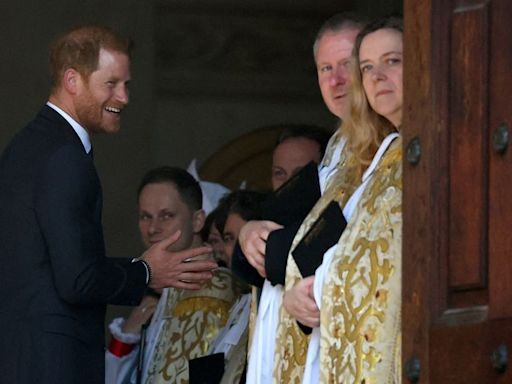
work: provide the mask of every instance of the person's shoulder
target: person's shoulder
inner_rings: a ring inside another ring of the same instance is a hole
[[[41,145],[46,143],[65,140],[69,136],[66,131],[66,124],[69,125],[58,113],[47,106],[44,106],[22,129],[17,132],[10,144],[15,146],[18,145],[25,145],[30,142],[37,142]]]
[[[49,142],[64,143],[73,139],[74,134],[71,126],[58,112],[47,106],[44,106],[30,123],[25,128],[27,134],[32,135],[41,139]]]
[[[402,162],[402,141],[401,137],[396,138],[389,146],[386,152],[383,156],[381,161],[380,168],[386,168],[391,169],[392,167],[397,168],[401,168]]]
[[[48,153],[53,151],[59,144],[54,135],[45,132],[39,120],[39,113],[36,117],[15,134],[5,148],[2,157],[2,161],[4,165],[13,161],[25,164],[34,163],[34,161],[39,164]]]

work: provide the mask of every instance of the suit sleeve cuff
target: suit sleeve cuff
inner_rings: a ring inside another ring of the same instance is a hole
[[[140,258],[134,258],[130,261],[133,263],[137,262],[141,262],[143,265],[146,271],[146,285],[150,285],[149,284],[151,280],[151,270],[148,263],[144,260]]]

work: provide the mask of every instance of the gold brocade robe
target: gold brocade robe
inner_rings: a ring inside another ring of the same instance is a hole
[[[262,289],[254,286],[251,286],[251,299],[250,314],[248,328],[248,346],[252,345],[252,340],[253,340],[256,323],[258,307],[259,295]],[[249,347],[247,353],[247,358],[249,359],[250,349],[249,351]]]
[[[346,383],[385,384],[401,382],[401,330],[401,266],[402,212],[401,208],[402,194],[402,163],[401,140],[397,139],[390,147],[381,159],[362,195],[348,225],[340,239],[323,285],[321,309],[320,344],[320,373],[321,383]]]
[[[330,179],[322,196],[304,220],[293,241],[287,261],[285,285],[285,290],[291,289],[302,277],[291,253],[330,202],[334,199],[342,209],[354,191],[360,183],[356,170],[350,157],[343,150],[336,168],[336,174]],[[296,320],[290,316],[285,309],[281,306],[277,331],[277,340],[275,350],[273,376],[274,383],[300,383],[303,375],[310,336],[304,334],[297,324]],[[338,142],[340,138],[339,134],[333,141]]]
[[[201,289],[197,291],[170,288],[167,304],[165,324],[157,342],[154,356],[148,367],[146,384],[157,384],[166,383],[187,384],[189,380],[188,361],[198,357],[205,356],[220,330],[226,323],[229,316],[229,310],[240,295],[241,287],[238,281],[232,276],[231,271],[225,268],[220,268],[209,282],[205,283]]]
[[[334,153],[336,149],[341,143],[343,139],[342,130],[341,132],[341,125],[334,133],[331,137],[326,147],[325,153],[322,159],[321,167],[325,166],[329,166],[333,161],[335,161],[334,157]]]

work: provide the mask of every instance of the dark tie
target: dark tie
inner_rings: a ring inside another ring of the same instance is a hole
[[[91,160],[95,160],[94,159],[93,149],[92,146],[90,150],[87,154],[91,159]]]

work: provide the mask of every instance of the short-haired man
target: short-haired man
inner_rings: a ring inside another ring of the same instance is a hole
[[[349,69],[353,44],[358,33],[364,24],[364,20],[357,15],[341,13],[331,17],[322,25],[317,34],[313,47],[313,51],[317,72],[318,82],[324,102],[331,113],[340,119],[340,124],[348,112],[348,91],[350,83]],[[264,243],[270,232],[281,227],[271,222],[252,222],[243,228],[240,234],[242,248],[248,260],[258,271],[262,276],[266,275],[264,265]],[[332,174],[343,145],[337,145],[343,142],[341,135],[341,129],[338,129],[332,137],[327,147],[326,153],[319,168],[321,185],[324,190],[328,175]]]
[[[135,308],[127,319],[117,318],[109,325],[113,338],[106,355],[106,384],[147,382],[149,376],[153,380],[159,380],[163,377],[167,382],[180,382],[189,380],[189,360],[205,356],[220,330],[227,321],[229,310],[239,295],[233,284],[230,271],[224,268],[219,268],[210,282],[195,291],[171,288],[165,288],[159,300],[152,295],[147,295],[139,306]],[[201,246],[202,242],[201,232],[205,222],[205,213],[202,207],[202,192],[199,183],[184,169],[164,166],[149,171],[143,178],[138,189],[138,206],[139,228],[143,243],[148,248],[178,231],[181,233],[180,239],[168,248],[176,252]],[[153,316],[144,338],[144,344],[140,343],[142,326]],[[140,350],[139,345],[144,345],[144,351]]]
[[[272,156],[271,181],[273,190],[276,190],[298,172],[311,161],[319,164],[324,154],[329,137],[327,130],[321,128],[308,125],[291,125],[285,127],[279,136],[275,147]]]
[[[152,246],[140,259],[106,259],[102,225],[102,199],[100,182],[92,158],[90,135],[97,133],[114,133],[120,129],[121,114],[128,101],[128,86],[130,79],[130,41],[103,27],[89,26],[72,30],[54,42],[50,51],[50,64],[52,85],[49,100],[32,122],[17,134],[5,150],[0,161],[0,260],[4,273],[0,283],[0,325],[4,337],[0,345],[0,376],[5,383],[104,383],[104,316],[106,304],[138,304],[148,286],[156,289],[168,286],[197,289],[212,276],[211,270],[217,266],[210,261],[182,262],[192,257],[209,252],[209,248],[203,247],[182,252],[173,252],[166,249],[180,237],[177,233]]]
[[[323,158],[330,136],[329,132],[323,128],[311,125],[299,124],[287,124],[282,126],[282,130],[279,135],[272,153],[271,176],[271,182],[274,193],[310,163],[319,164]],[[234,246],[232,268],[234,273],[249,284],[262,288],[264,279],[256,269],[249,263],[238,245]],[[307,196],[303,196],[308,202],[318,198],[318,193],[313,187],[308,191],[303,191]],[[260,216],[269,219],[264,213],[274,209],[263,203]],[[276,261],[277,269],[281,269],[284,262]],[[252,222],[264,226],[271,221]],[[286,210],[292,211],[294,209],[286,206]],[[271,200],[275,196],[268,196]],[[266,268],[271,268],[267,263]],[[281,276],[280,272],[275,274]]]
[[[284,335],[285,331],[281,331],[284,311],[281,310],[283,291],[282,285],[273,286],[265,280],[257,318],[255,332],[251,348],[247,383],[300,382],[304,368],[305,356],[307,349],[307,337],[297,329],[297,324],[291,324],[293,335]],[[348,91],[350,83],[349,71],[352,49],[357,35],[363,25],[362,19],[357,16],[349,14],[338,14],[326,21],[318,32],[313,49],[319,85],[323,99],[328,109],[342,121],[348,112]],[[265,244],[270,232],[282,227],[272,221],[248,222],[240,231],[240,245],[248,261],[264,278],[267,274],[265,267]],[[335,133],[329,143],[324,157],[319,167],[319,181],[322,194],[332,187],[344,143],[340,128]],[[315,303],[311,296],[311,286],[304,285],[301,296],[293,302],[297,305],[285,308],[295,317],[300,311],[300,316],[316,317],[319,313]],[[315,219],[311,211],[305,219],[292,244],[293,249]],[[296,279],[297,270],[286,266],[286,282]],[[287,342],[293,338],[293,347],[281,341],[288,336]],[[292,257],[286,253],[284,257],[285,264]]]

